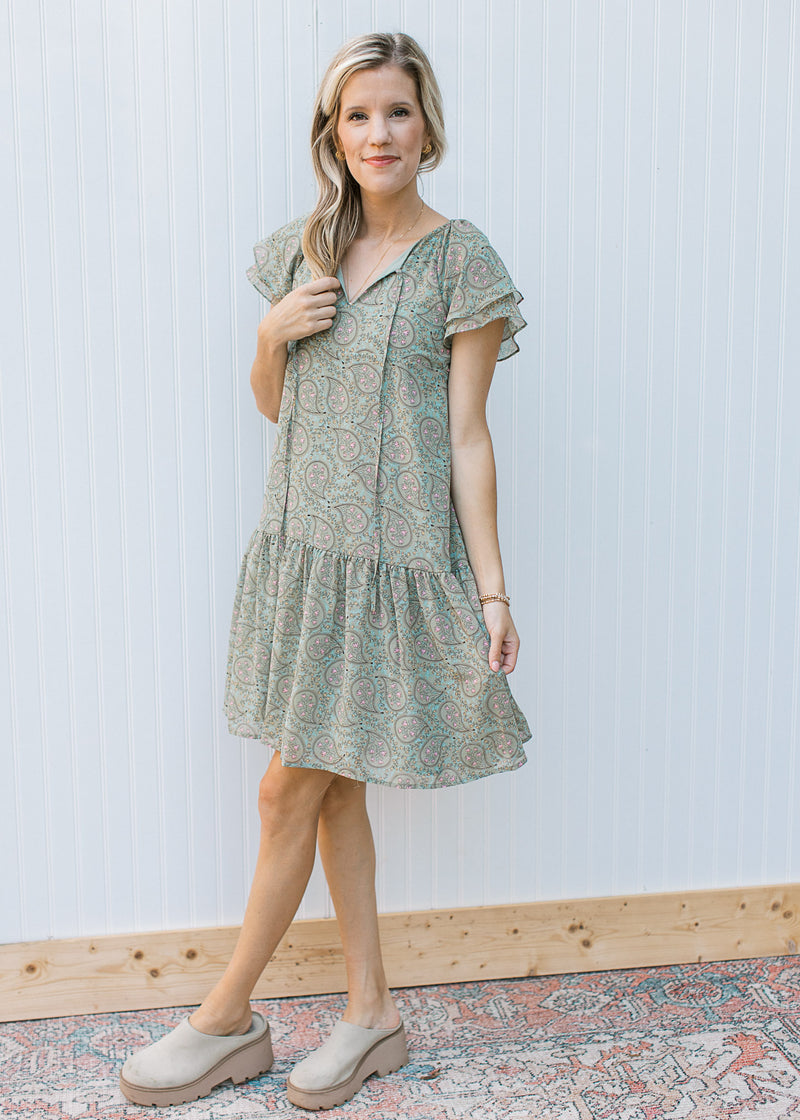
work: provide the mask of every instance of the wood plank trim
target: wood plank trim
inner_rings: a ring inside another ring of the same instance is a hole
[[[673,964],[797,954],[800,941],[800,883],[778,885],[536,902],[532,903],[385,914],[379,918],[388,983],[396,987]],[[225,968],[238,934],[238,926],[136,933],[0,945],[0,1022],[198,1004]],[[254,999],[346,991],[343,956],[335,919],[294,921],[256,987]]]

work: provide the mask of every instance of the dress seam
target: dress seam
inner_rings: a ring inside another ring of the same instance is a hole
[[[375,563],[374,558],[355,555],[317,545],[299,538],[257,526],[252,536],[266,537],[274,539],[279,545],[285,546],[287,542],[292,541],[297,543],[308,549],[341,557],[346,560],[358,561],[368,564]],[[452,566],[440,569],[424,568],[389,560],[381,559],[377,562],[382,566],[422,572],[429,575],[452,575]],[[465,560],[457,560],[452,563],[463,564]]]

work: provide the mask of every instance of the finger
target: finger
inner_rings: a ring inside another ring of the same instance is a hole
[[[312,293],[307,296],[307,302],[311,307],[329,305],[335,302],[339,293],[331,290],[325,290],[324,292],[318,293]]]
[[[338,310],[337,305],[329,301],[316,305],[312,305],[304,309],[308,320],[313,320],[323,318],[335,317]]]
[[[308,308],[303,315],[298,317],[301,328],[317,329],[322,322],[329,323],[336,317],[336,308],[328,306],[320,308]]]
[[[505,653],[504,657],[503,670],[506,674],[511,673],[515,667],[517,659],[517,649],[513,649],[510,651]]]
[[[306,286],[307,290],[313,294],[317,294],[340,289],[341,285],[340,281],[334,276],[325,276],[309,282]]]
[[[491,640],[489,654],[488,656],[490,668],[495,672],[500,670],[502,658],[502,636],[499,634],[493,634]]]
[[[317,333],[327,329],[333,325],[333,318],[327,318],[313,324],[312,328],[310,333]]]

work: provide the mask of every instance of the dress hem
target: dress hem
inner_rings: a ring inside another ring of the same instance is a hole
[[[229,726],[230,733],[250,743],[259,743],[281,755],[281,762],[284,767],[294,769],[307,769],[317,771],[326,771],[336,776],[350,777],[355,780],[391,788],[418,789],[443,789],[465,784],[501,773],[507,773],[517,771],[529,761],[528,755],[523,752],[521,757],[509,761],[509,766],[496,766],[480,771],[473,772],[459,776],[454,776],[452,780],[437,780],[441,775],[434,776],[434,780],[421,784],[403,779],[420,776],[408,774],[391,779],[382,780],[373,774],[367,775],[363,767],[344,768],[340,770],[333,770],[328,764],[310,765],[306,762],[294,763],[285,761],[281,749],[265,741],[261,736],[243,734],[232,722]],[[533,738],[532,732],[518,740],[520,745]]]

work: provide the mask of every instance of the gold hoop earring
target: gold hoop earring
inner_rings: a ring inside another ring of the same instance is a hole
[[[336,150],[335,154],[337,159],[341,161],[345,160],[346,157],[344,152],[340,152],[339,150]]]
[[[425,155],[429,153],[432,149],[432,145],[429,143],[422,148],[422,155]]]

